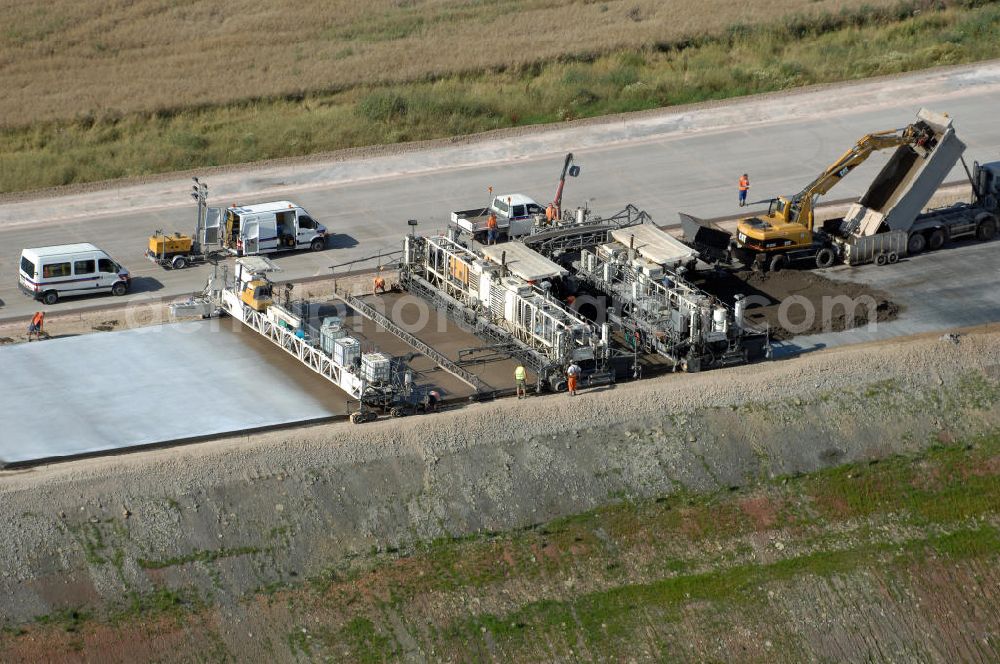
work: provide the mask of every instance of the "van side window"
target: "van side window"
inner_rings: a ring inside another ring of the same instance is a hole
[[[521,217],[525,215],[525,205],[516,205],[513,209],[513,217],[518,218],[516,217]]]
[[[316,222],[307,215],[301,215],[298,219],[299,229],[316,229]]]
[[[535,203],[531,203],[533,204],[528,204],[527,208],[527,212],[529,215],[545,213],[541,206]]]
[[[95,272],[96,261],[92,259],[88,260],[78,261],[74,261],[74,275],[80,275],[91,274]]]
[[[21,271],[33,279],[35,275],[35,264],[25,257],[22,256],[20,266]]]
[[[101,258],[98,262],[99,271],[103,273],[118,273],[118,266],[114,262],[107,258]]]
[[[43,266],[43,278],[49,278],[70,276],[71,272],[71,265],[68,261],[63,263],[58,263],[48,264]]]

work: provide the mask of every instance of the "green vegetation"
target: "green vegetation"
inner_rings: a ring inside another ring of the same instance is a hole
[[[780,477],[748,490],[724,490],[710,494],[680,492],[654,499],[622,502],[509,533],[490,532],[424,542],[404,551],[372,550],[316,578],[262,588],[260,596],[247,600],[263,622],[273,620],[291,656],[361,662],[396,661],[416,643],[422,652],[453,660],[495,659],[521,661],[583,658],[616,661],[646,653],[659,660],[695,631],[702,642],[686,659],[729,658],[707,648],[721,638],[749,658],[800,662],[812,653],[796,620],[817,621],[817,598],[827,610],[847,612],[850,624],[865,620],[865,607],[908,612],[903,629],[921,629],[924,606],[942,607],[963,630],[982,629],[974,601],[995,605],[992,571],[1000,560],[1000,431],[959,443],[935,445],[920,454],[854,463],[794,477]],[[134,619],[163,626],[162,617],[173,618],[185,633],[208,629],[212,609],[195,596],[162,587],[147,595],[132,594],[126,607],[109,617],[119,627]],[[52,628],[71,633],[83,632],[94,618],[80,608],[42,617],[24,635],[8,629],[0,639],[15,640]],[[247,549],[221,549],[142,566],[149,569],[254,552]],[[969,378],[962,389],[980,393],[993,388]],[[773,656],[752,650],[766,640],[774,646]],[[897,386],[883,383],[879,394],[891,396]],[[966,595],[971,583],[984,590],[976,598]],[[408,634],[405,644],[397,638],[403,628]]]
[[[832,82],[1000,57],[1000,5],[989,2],[932,3],[921,0],[889,6],[847,8],[835,13],[787,15],[773,22],[734,25],[719,32],[596,54],[569,54],[519,66],[433,76],[382,85],[352,84],[330,92],[313,92],[275,98],[233,102],[222,106],[202,106],[44,122],[0,130],[0,191],[11,191],[302,155],[350,147],[401,142],[467,134],[492,129],[581,118],[786,89],[814,83]],[[395,14],[352,26],[352,37],[393,39],[424,24],[417,20],[404,30]]]
[[[80,631],[85,623],[93,617],[93,613],[80,607],[75,608],[64,608],[52,613],[36,617],[35,622],[39,625],[50,625],[55,626],[64,631],[70,633],[75,633]]]
[[[228,548],[224,547],[211,550],[197,550],[185,555],[159,560],[155,560],[138,557],[137,562],[139,566],[145,569],[160,569],[195,562],[209,563],[219,559],[260,553],[264,550],[257,547],[243,546],[244,547]]]
[[[130,592],[126,603],[116,610],[111,612],[109,617],[111,621],[120,624],[130,620],[141,618],[148,619],[152,618],[169,617],[180,620],[190,610],[203,608],[204,604],[193,590],[180,591],[163,587],[159,587],[148,593]]]

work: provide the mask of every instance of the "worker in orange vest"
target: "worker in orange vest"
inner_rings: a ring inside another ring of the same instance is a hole
[[[386,293],[386,285],[384,277],[379,273],[374,279],[374,293]]]
[[[566,370],[567,380],[567,390],[570,396],[576,396],[577,392],[577,385],[582,373],[582,368],[573,361]]]
[[[546,209],[545,217],[547,222],[551,224],[553,222],[557,219],[557,211],[556,207],[554,203],[550,203]]]
[[[750,182],[747,173],[744,173],[739,180],[739,206],[741,207],[745,206],[748,193],[750,186]]]
[[[497,235],[497,219],[495,214],[491,212],[487,220],[487,243],[491,245],[496,243]]]
[[[32,341],[33,336],[39,340],[44,333],[43,329],[44,319],[44,313],[38,310],[34,315],[29,325],[28,332],[28,342]]]

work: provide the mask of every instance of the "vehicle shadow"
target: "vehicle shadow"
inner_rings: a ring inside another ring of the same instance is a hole
[[[132,293],[155,292],[163,289],[163,284],[158,280],[152,277],[144,276],[140,277],[133,277],[131,281],[130,292]]]
[[[332,235],[327,239],[326,249],[347,249],[356,247],[359,243],[357,239],[350,235],[346,234],[337,233]]]

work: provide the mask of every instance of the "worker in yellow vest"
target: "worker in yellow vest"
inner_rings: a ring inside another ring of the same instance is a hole
[[[517,395],[518,399],[526,398],[527,394],[526,387],[526,370],[520,363],[515,370],[514,376],[515,378]]]

